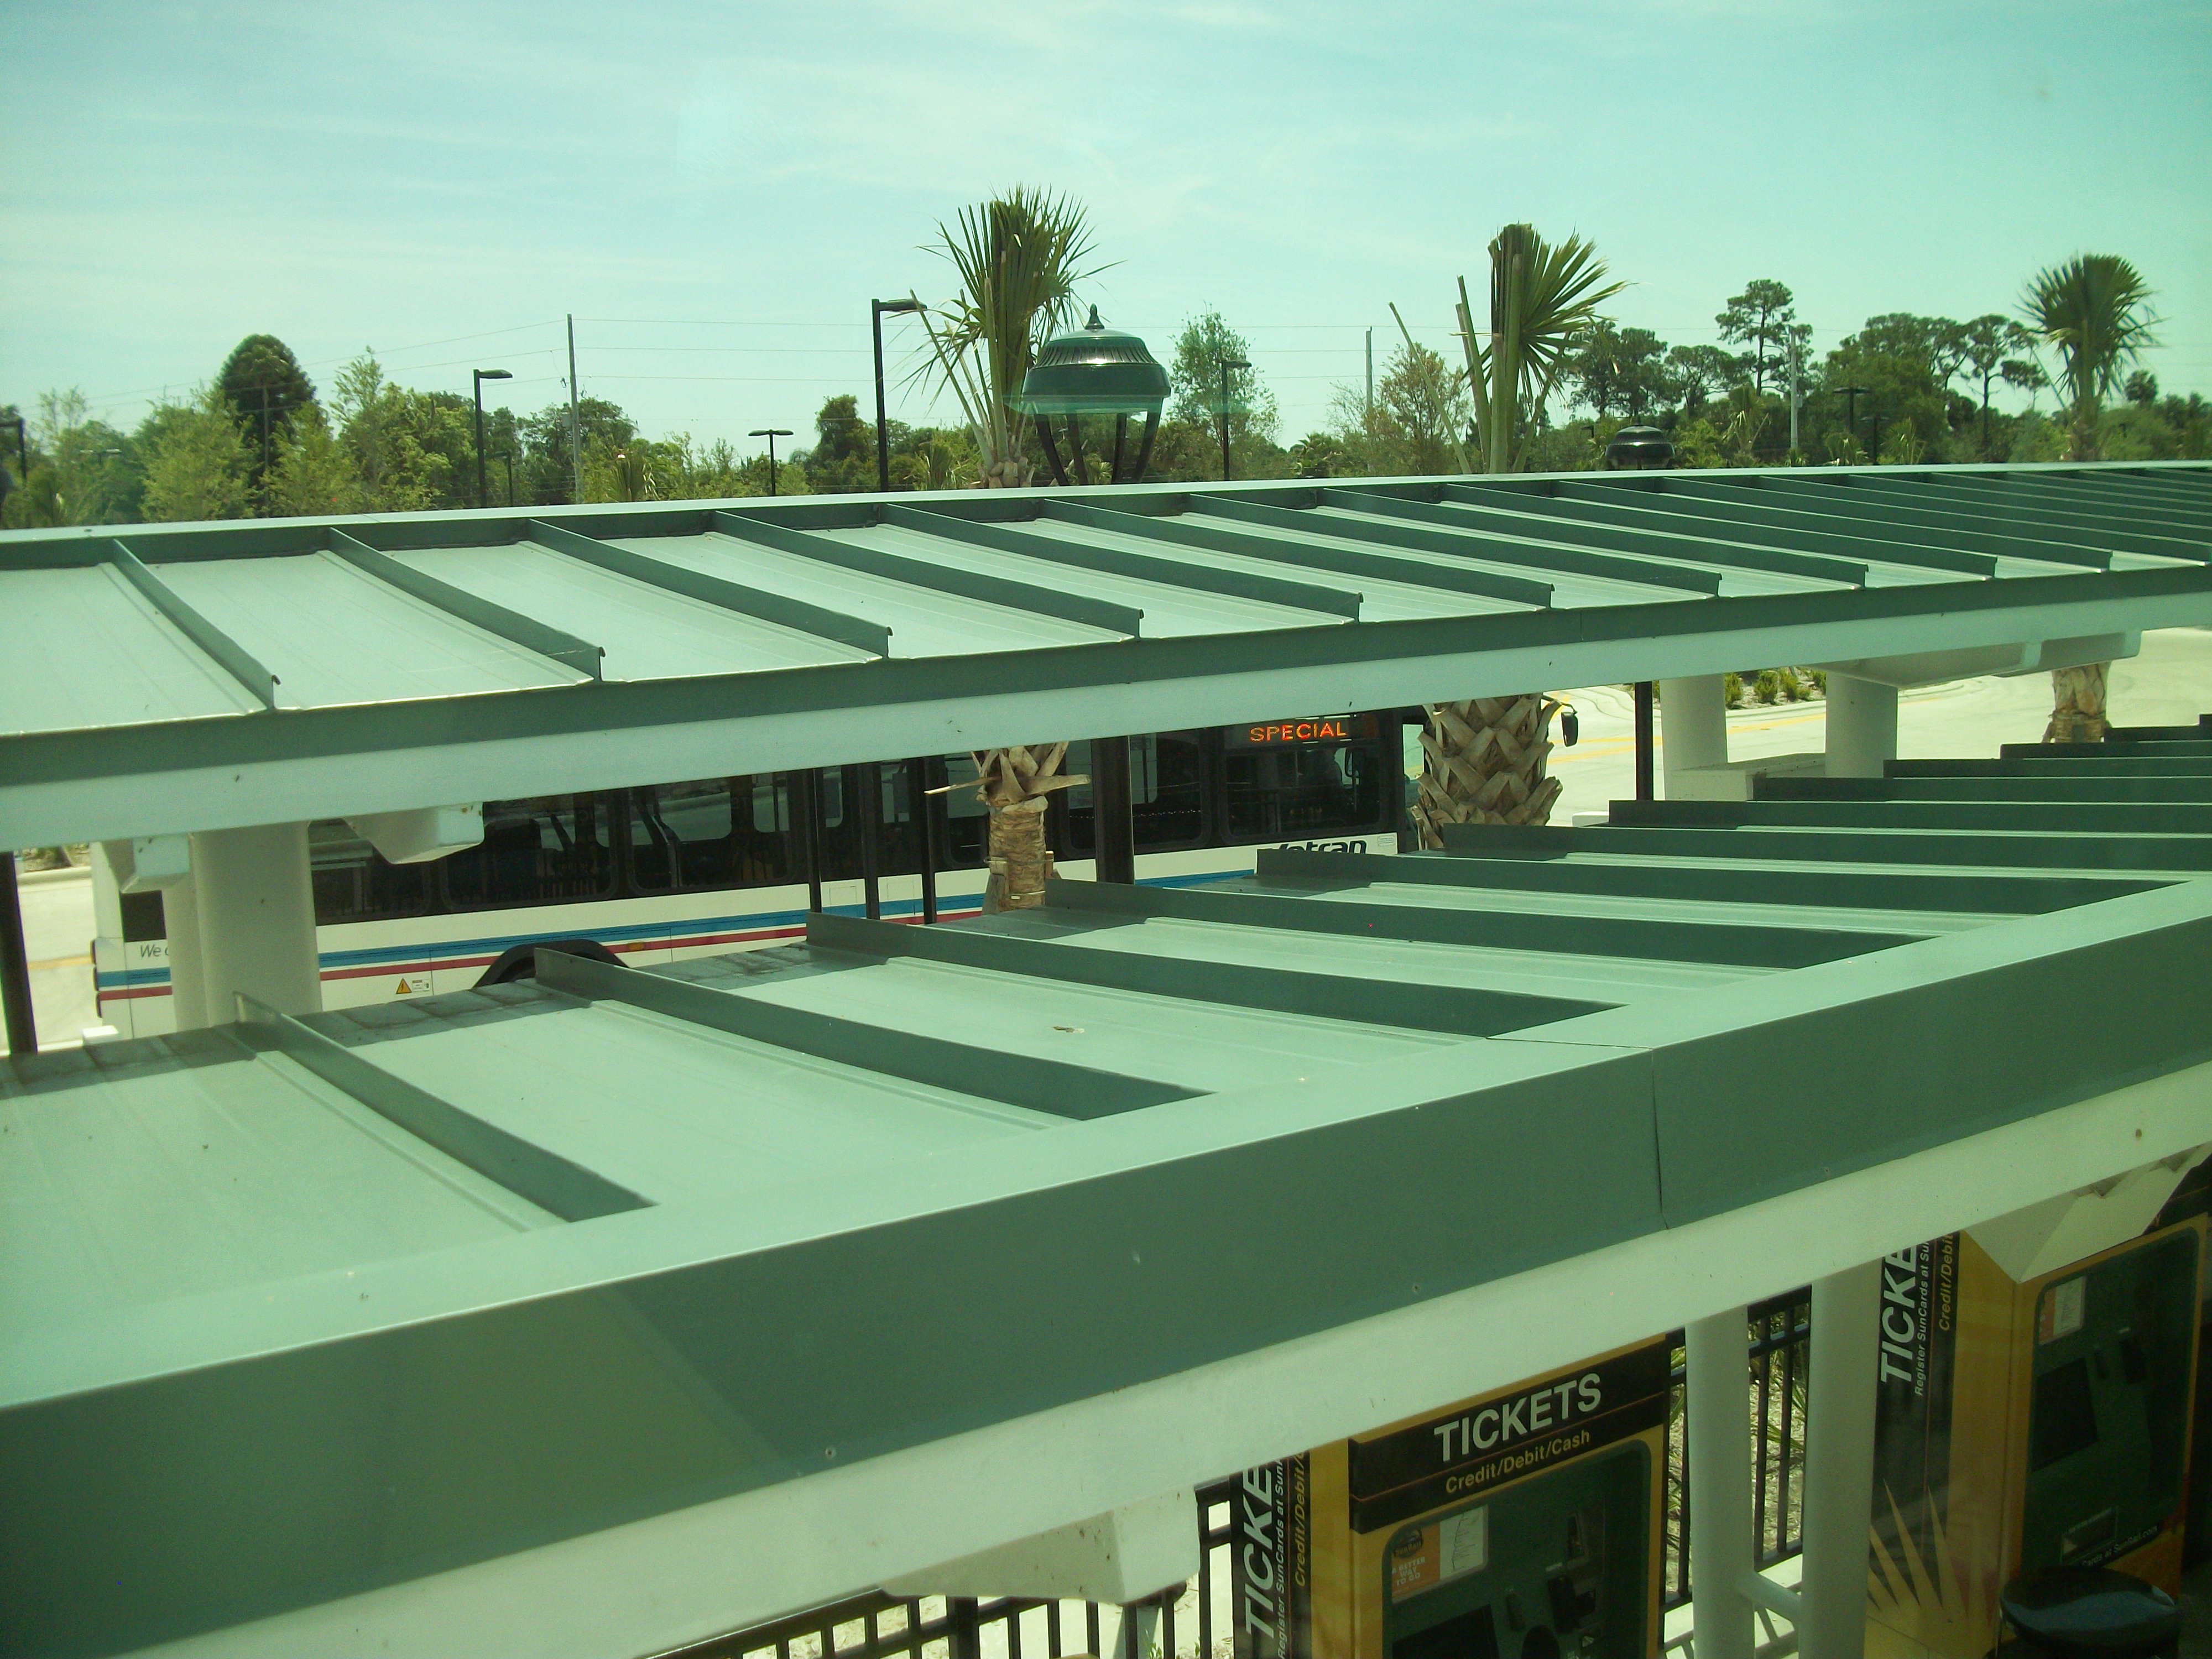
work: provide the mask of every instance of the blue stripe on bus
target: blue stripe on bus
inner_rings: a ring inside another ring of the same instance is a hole
[[[574,927],[447,941],[424,941],[319,953],[319,965],[327,969],[484,955],[495,957],[516,945],[580,936]],[[587,935],[610,946],[711,933],[763,931],[803,925],[804,909],[787,909],[650,923],[626,924],[586,929]],[[94,976],[100,990],[169,984],[171,975],[166,967],[103,971]],[[1143,878],[1137,884],[1178,890],[1251,877],[1255,872],[1248,869]],[[921,915],[922,905],[917,899],[884,899],[880,911],[888,918]],[[864,904],[830,906],[830,914],[856,918],[866,915]],[[947,896],[954,905],[981,896],[964,894]]]

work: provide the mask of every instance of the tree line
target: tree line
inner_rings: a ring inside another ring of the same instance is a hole
[[[1373,385],[1339,385],[1324,425],[1285,444],[1276,401],[1250,361],[1251,342],[1216,310],[1188,318],[1165,357],[1170,390],[1145,477],[1163,483],[1220,478],[1224,421],[1236,477],[1323,477],[1595,469],[1623,425],[1655,425],[1668,434],[1681,467],[2202,459],[2212,453],[2212,406],[2200,395],[2162,396],[2154,376],[2132,364],[2153,337],[2148,287],[2125,260],[2085,255],[2032,279],[2014,314],[1992,312],[1971,320],[1886,312],[1820,352],[1786,283],[1751,280],[1716,313],[1719,344],[1674,344],[1597,309],[1619,291],[1586,242],[1547,243],[1529,230],[1530,249],[1546,259],[1576,258],[1583,283],[1571,327],[1553,331],[1541,364],[1522,367],[1510,421],[1483,428],[1497,362],[1460,291],[1460,337],[1470,361],[1458,367],[1405,331]],[[319,392],[283,340],[261,333],[242,340],[202,391],[156,406],[129,432],[94,417],[76,391],[46,392],[31,414],[0,407],[0,434],[22,438],[7,468],[0,523],[10,527],[759,495],[770,492],[768,458],[679,433],[652,439],[617,404],[599,398],[484,411],[482,501],[471,399],[397,385],[366,351]],[[888,423],[892,489],[912,491],[1036,479],[1036,440],[1017,405],[1021,378],[1048,335],[1068,325],[1079,287],[1096,272],[1082,209],[1068,199],[1015,191],[939,230],[962,295],[925,311],[933,347],[913,383],[952,393],[965,418],[948,425]],[[877,488],[874,431],[854,394],[835,394],[818,408],[811,440],[778,462],[775,494],[839,494]],[[1994,407],[1999,388],[2028,396],[2025,411]]]

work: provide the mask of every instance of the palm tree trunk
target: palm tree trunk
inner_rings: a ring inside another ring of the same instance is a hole
[[[2053,671],[2054,709],[2043,739],[2045,743],[2102,742],[2106,737],[2106,696],[2109,662]]]
[[[978,752],[973,757],[979,775],[975,789],[988,808],[988,878],[982,908],[985,914],[1038,907],[1043,903],[1046,880],[1054,872],[1045,832],[1045,811],[1050,793],[1090,781],[1087,776],[1069,776],[1058,772],[1067,746],[1064,742],[1047,746],[1012,746]]]
[[[1441,848],[1444,823],[1541,824],[1547,823],[1562,785],[1547,775],[1551,718],[1560,705],[1542,693],[1498,699],[1479,699],[1426,706],[1429,723],[1421,734],[1424,763],[1413,816],[1424,848]]]

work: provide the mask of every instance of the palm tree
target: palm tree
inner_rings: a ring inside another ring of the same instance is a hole
[[[920,311],[932,347],[932,368],[957,398],[975,438],[981,488],[1018,488],[1031,483],[1036,464],[1027,450],[1030,423],[1015,407],[1037,349],[1071,319],[1076,285],[1097,273],[1085,211],[1073,198],[1020,186],[960,213],[957,228],[939,222],[940,253],[952,264],[962,284],[958,296],[945,306]],[[1088,780],[1060,774],[1065,742],[1048,745],[1016,745],[976,752],[976,795],[989,807],[987,913],[1041,904],[1052,858],[1043,832],[1048,793]]]
[[[2022,296],[2022,317],[2057,356],[2059,379],[2069,407],[2070,459],[2098,459],[2101,403],[2120,386],[2125,368],[2156,340],[2152,331],[2158,319],[2148,309],[2151,291],[2136,269],[2126,259],[2112,255],[2078,255],[2065,263],[2045,270],[2031,281]],[[2053,672],[2054,710],[2045,735],[2045,742],[2100,741],[2106,735],[2106,662]]]
[[[1036,465],[1027,451],[1028,423],[1015,406],[1038,347],[1071,319],[1075,287],[1101,269],[1084,264],[1093,251],[1085,209],[1072,198],[1018,185],[1004,195],[960,211],[957,227],[939,222],[938,252],[952,263],[961,289],[953,301],[921,313],[932,349],[931,368],[956,397],[974,435],[981,462],[981,483],[985,488],[1027,486]]]
[[[1591,245],[1575,234],[1555,246],[1523,222],[1504,226],[1489,246],[1492,270],[1489,331],[1477,332],[1464,276],[1459,278],[1456,313],[1474,413],[1474,438],[1482,472],[1504,474],[1526,467],[1528,440],[1571,353],[1598,324],[1597,308],[1626,285],[1606,282],[1606,266]],[[1442,846],[1441,825],[1449,823],[1541,823],[1547,822],[1561,786],[1547,774],[1552,716],[1561,705],[1546,693],[1429,705],[1421,741],[1425,759],[1413,817],[1425,847]]]
[[[2022,295],[2022,317],[2038,337],[2054,349],[2071,416],[2072,459],[2098,459],[2098,422],[2103,401],[2120,386],[2126,367],[2156,341],[2153,331],[2158,320],[2148,309],[2151,291],[2130,262],[2112,255],[2079,255],[2035,276]]]
[[[1591,245],[1575,234],[1556,246],[1547,243],[1530,224],[1510,224],[1492,241],[1491,326],[1486,337],[1475,330],[1465,278],[1460,277],[1457,316],[1475,412],[1476,435],[1485,473],[1504,473],[1522,469],[1526,441],[1566,363],[1567,356],[1598,323],[1597,307],[1622,290],[1625,283],[1603,284],[1607,269]]]

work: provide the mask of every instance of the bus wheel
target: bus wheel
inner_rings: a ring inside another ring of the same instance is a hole
[[[556,951],[616,966],[623,965],[615,953],[597,941],[586,938],[572,938],[514,945],[501,954],[478,980],[477,988],[535,978],[537,970],[536,954],[542,951]]]

